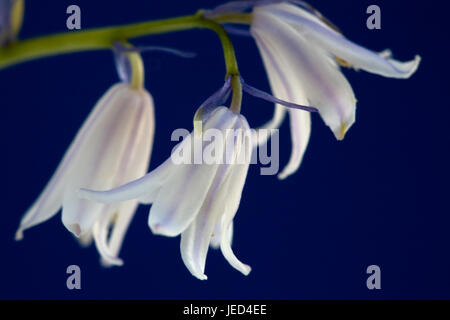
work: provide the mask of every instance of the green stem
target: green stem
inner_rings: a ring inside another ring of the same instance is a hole
[[[127,41],[129,39],[150,35],[199,28],[204,28],[212,30],[217,33],[222,43],[227,71],[227,75],[239,74],[233,46],[227,34],[221,25],[214,21],[203,18],[200,12],[193,15],[154,21],[130,24],[128,25],[107,27],[75,32],[69,32],[35,38],[16,42],[0,49],[0,69],[5,68],[23,62],[35,59],[62,54],[84,51],[112,49],[114,43]]]
[[[251,24],[252,20],[252,14],[248,13],[229,13],[231,14],[226,14],[211,18],[211,20],[213,20],[218,23],[226,23],[243,24],[247,25]]]
[[[140,54],[138,53],[129,53],[128,56],[129,62],[130,60],[131,72],[130,87],[133,89],[138,90],[142,90],[144,86],[144,70],[142,58]]]
[[[232,99],[230,107],[230,111],[231,110],[236,113],[239,114],[241,110],[242,98],[242,86],[240,78],[238,75],[233,75],[231,80],[232,92],[233,92]]]

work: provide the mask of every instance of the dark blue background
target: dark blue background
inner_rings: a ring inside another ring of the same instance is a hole
[[[0,71],[0,102],[2,113],[2,198],[0,230],[0,298],[65,298],[204,299],[225,298],[248,299],[273,298],[277,299],[380,298],[387,299],[450,298],[450,212],[448,203],[449,179],[449,63],[447,1],[357,1],[313,1],[312,3],[351,39],[374,50],[391,48],[398,59],[407,61],[419,53],[424,59],[417,73],[409,80],[388,79],[362,72],[345,71],[358,99],[357,121],[343,142],[337,142],[318,116],[314,114],[311,140],[302,166],[296,174],[284,181],[277,180],[276,176],[260,176],[258,167],[251,168],[235,223],[234,249],[238,257],[254,268],[247,278],[229,266],[219,251],[209,251],[206,268],[209,280],[202,282],[191,276],[181,261],[178,239],[153,236],[147,226],[148,207],[140,207],[126,237],[121,255],[125,262],[124,267],[105,269],[100,266],[95,248],[82,249],[61,223],[60,215],[26,232],[24,241],[16,243],[13,238],[22,215],[43,188],[81,124],[96,101],[117,79],[110,51],[79,53],[34,61]],[[189,31],[144,38],[133,43],[170,46],[198,52],[197,58],[186,60],[160,53],[145,54],[147,87],[155,99],[157,128],[152,158],[152,168],[167,158],[173,145],[169,137],[174,128],[190,128],[193,114],[199,104],[223,83],[224,69],[220,45],[214,34],[208,31]],[[116,1],[28,1],[22,37],[65,31],[66,6],[77,3],[82,8],[82,28],[133,22],[193,13],[198,9],[216,6],[216,1]],[[265,90],[270,89],[253,40],[238,37],[234,39],[242,74],[248,83]],[[260,125],[272,116],[273,105],[245,95],[243,111],[252,126]],[[82,291],[66,290],[66,266],[77,263],[82,268]],[[370,31],[365,26],[367,5],[379,4],[382,11],[382,30]],[[366,287],[366,267],[372,264],[380,265],[382,272],[382,290],[369,291]],[[290,152],[289,127],[286,121],[281,129],[281,167],[287,162]]]

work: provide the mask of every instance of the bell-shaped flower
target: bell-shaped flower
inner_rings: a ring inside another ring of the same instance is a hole
[[[317,108],[325,123],[330,127],[337,139],[343,139],[346,132],[355,121],[356,101],[352,88],[342,73],[339,65],[349,66],[387,77],[396,78],[408,78],[417,70],[421,58],[417,55],[413,61],[400,62],[392,58],[390,52],[375,53],[348,40],[317,12],[300,2],[304,8],[288,3],[278,3],[253,7],[251,27],[250,31],[256,42],[262,57],[274,95],[282,99],[302,105],[310,105]],[[279,177],[283,178],[295,172],[299,166],[309,140],[311,124],[309,114],[301,110],[289,109],[293,149],[290,161]],[[281,106],[277,105],[274,118],[266,127],[278,126],[286,115]],[[270,3],[270,1],[262,1],[259,3]]]
[[[100,99],[79,131],[44,190],[22,219],[16,238],[21,239],[25,230],[51,218],[62,208],[62,223],[84,243],[93,237],[105,265],[119,265],[123,262],[117,257],[125,232],[138,204],[135,199],[118,204],[105,204],[78,198],[79,188],[110,189],[141,177],[147,172],[153,139],[154,129],[154,114],[152,97],[143,89],[135,89],[124,83],[115,85]]]
[[[15,40],[20,30],[22,23],[24,11],[24,0],[0,0],[0,47],[5,45]]]
[[[105,203],[114,203],[136,199],[143,203],[152,204],[148,222],[153,233],[173,237],[181,234],[181,256],[189,271],[198,279],[206,279],[204,272],[207,253],[209,245],[220,246],[222,253],[232,266],[246,275],[250,272],[250,267],[238,261],[231,248],[232,222],[238,208],[250,161],[252,149],[251,132],[245,117],[225,107],[217,107],[208,111],[205,105],[197,112],[196,117],[199,123],[195,123],[193,132],[189,134],[175,147],[171,157],[144,177],[112,190],[102,191],[80,190],[80,197]]]

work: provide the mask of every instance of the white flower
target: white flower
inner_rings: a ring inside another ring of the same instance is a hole
[[[107,205],[78,198],[78,188],[110,189],[143,176],[147,172],[153,139],[154,129],[154,119],[153,100],[146,90],[133,90],[126,84],[116,84],[99,101],[77,134],[53,176],[39,197],[23,217],[15,239],[22,239],[24,230],[34,226],[51,218],[62,208],[62,220],[67,229],[80,238],[80,242],[86,242],[93,236],[104,263],[120,265],[122,261],[117,257],[128,225],[133,216],[138,203],[137,201],[129,201],[118,204]],[[113,227],[110,236],[108,231],[112,224]]]
[[[413,61],[400,62],[391,58],[391,53],[387,50],[381,53],[375,53],[353,43],[336,31],[318,16],[294,5],[286,3],[277,4],[257,6],[253,11],[251,31],[261,53],[274,95],[282,99],[303,105],[309,105],[317,108],[325,123],[330,127],[337,139],[343,139],[346,132],[355,121],[356,101],[352,88],[340,70],[338,62],[347,65],[386,77],[397,78],[409,78],[417,69],[421,59],[417,55]],[[290,161],[279,177],[284,178],[296,171],[300,164],[309,139],[311,126],[309,113],[301,110],[289,109],[293,149]],[[274,118],[266,127],[278,126],[284,118],[285,110],[277,104]]]
[[[204,272],[207,253],[209,245],[220,246],[222,253],[232,266],[246,275],[250,272],[250,267],[240,262],[235,256],[231,248],[232,221],[238,208],[249,165],[252,148],[250,128],[245,118],[224,107],[216,107],[205,119],[202,132],[197,128],[175,147],[171,158],[142,178],[112,190],[103,192],[99,191],[81,190],[79,195],[88,199],[109,203],[138,199],[144,203],[152,203],[148,223],[153,233],[173,237],[181,234],[181,253],[183,261],[191,273],[199,279],[206,279]],[[187,151],[191,159],[195,159],[197,152],[203,153],[214,150],[215,158],[227,160],[210,163],[192,161],[188,164],[174,161],[174,156]],[[222,134],[223,140],[204,139],[210,129]]]

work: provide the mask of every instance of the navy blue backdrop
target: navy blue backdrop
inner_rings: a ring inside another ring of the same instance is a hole
[[[314,114],[311,140],[302,165],[297,173],[283,182],[272,176],[260,176],[258,166],[251,167],[235,223],[234,249],[240,259],[253,267],[247,278],[228,265],[219,251],[210,251],[206,264],[207,281],[200,281],[191,276],[181,261],[178,239],[152,235],[147,225],[148,207],[140,206],[126,237],[121,255],[125,262],[124,267],[107,269],[101,267],[95,247],[81,248],[62,224],[59,215],[27,232],[22,243],[12,240],[21,216],[43,188],[81,124],[97,100],[117,79],[111,53],[105,51],[72,54],[34,61],[0,71],[0,102],[2,113],[2,201],[0,221],[0,299],[37,298],[215,299],[229,298],[242,299],[415,298],[450,298],[450,212],[448,203],[449,159],[449,87],[448,7],[445,1],[376,1],[382,12],[382,30],[371,31],[366,28],[366,8],[374,1],[310,1],[352,40],[375,50],[391,48],[398,59],[407,61],[419,53],[424,59],[417,73],[409,80],[388,79],[362,72],[345,71],[358,99],[357,121],[342,142],[338,142],[318,116]],[[220,44],[213,32],[197,30],[139,39],[136,44],[164,45],[197,52],[197,58],[187,60],[160,53],[145,53],[146,86],[154,97],[156,110],[156,134],[151,165],[152,169],[167,158],[173,145],[169,137],[174,128],[190,128],[193,114],[199,104],[223,83],[224,67]],[[133,22],[193,13],[199,8],[213,7],[220,2],[204,0],[188,1],[119,1],[44,0],[27,2],[22,38],[65,31],[66,7],[76,3],[82,8],[82,28]],[[248,83],[265,90],[269,87],[259,55],[251,38],[233,37],[242,73]],[[243,110],[252,126],[260,125],[272,116],[272,104],[245,96]],[[66,290],[66,266],[78,264],[82,271],[82,290]],[[373,264],[381,266],[381,290],[366,289],[366,267]],[[281,166],[287,162],[290,152],[289,127],[286,121],[281,128]]]

